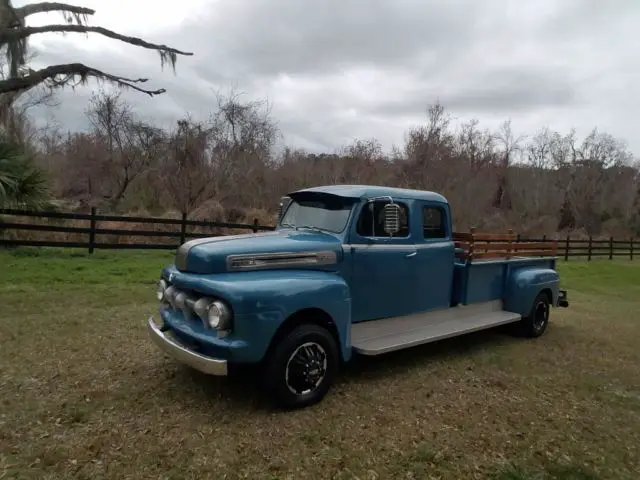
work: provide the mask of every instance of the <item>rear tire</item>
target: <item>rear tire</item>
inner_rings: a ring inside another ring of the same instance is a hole
[[[265,361],[262,371],[262,382],[268,393],[277,405],[288,409],[297,408],[303,408],[317,403],[323,399],[332,385],[338,370],[339,362],[339,353],[337,344],[331,333],[324,328],[314,324],[304,324],[295,328],[280,341],[271,351]]]
[[[549,295],[545,292],[540,292],[536,297],[533,303],[530,313],[520,321],[520,331],[521,335],[531,338],[536,338],[542,335],[546,330],[548,326],[550,314],[550,302]]]

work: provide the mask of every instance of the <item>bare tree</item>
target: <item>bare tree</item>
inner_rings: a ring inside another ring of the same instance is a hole
[[[340,174],[340,180],[333,183],[355,183],[359,184],[376,183],[376,178],[380,169],[384,168],[385,156],[382,149],[382,145],[375,139],[356,139],[350,144],[341,149],[339,162],[333,162],[341,164],[337,169]]]
[[[178,121],[176,130],[169,136],[167,154],[163,157],[162,180],[162,186],[169,195],[171,204],[184,214],[188,214],[211,194],[213,175],[208,145],[208,141],[211,131],[200,123],[193,122],[189,117]]]
[[[567,136],[554,135],[551,154],[558,171],[556,178],[559,187],[563,192],[563,200],[560,210],[559,229],[574,228],[580,224],[587,232],[594,234],[599,233],[603,219],[609,215],[604,212],[612,207],[612,199],[619,197],[620,181],[613,180],[620,172],[622,166],[631,166],[632,156],[625,144],[608,134],[601,133],[594,129],[579,143],[573,130]]]
[[[103,197],[109,199],[113,208],[121,201],[134,181],[143,174],[150,164],[152,158],[145,149],[156,145],[159,137],[158,130],[151,127],[136,119],[129,105],[122,101],[120,92],[109,93],[101,90],[98,94],[93,94],[86,112],[87,118],[92,126],[95,140],[105,146],[106,154],[102,164],[102,171],[107,172],[108,181],[103,183]]]
[[[517,203],[516,210],[527,212],[522,216],[534,220],[545,215],[555,215],[549,211],[556,200],[555,191],[556,187],[551,180],[552,178],[549,174],[552,163],[553,133],[548,127],[544,127],[535,133],[522,148],[524,166],[512,169],[511,197],[513,204]]]
[[[529,165],[536,169],[540,170],[548,168],[552,161],[551,154],[553,136],[548,127],[544,127],[535,134],[525,148],[526,160]]]
[[[276,167],[271,153],[279,134],[277,126],[270,115],[271,111],[268,103],[263,101],[243,101],[241,93],[233,90],[226,95],[218,94],[216,111],[211,115],[209,122],[209,146],[214,176],[213,193],[220,201],[247,204],[253,207],[262,206],[260,198],[266,183],[267,170]],[[229,188],[229,185],[242,185],[246,188]]]
[[[409,129],[405,147],[406,162],[402,177],[409,186],[416,188],[443,188],[448,179],[444,172],[451,168],[450,160],[454,157],[454,136],[449,129],[450,118],[440,103],[435,103],[427,108],[427,124]]]
[[[105,196],[103,186],[111,181],[109,172],[104,170],[105,163],[104,159],[105,155],[104,145],[100,144],[92,134],[79,133],[70,133],[62,141],[60,146],[55,145],[56,138],[49,139],[47,147],[49,154],[55,161],[50,163],[50,169],[56,180],[56,189],[59,197],[74,201],[78,201],[85,205],[93,204],[94,199]],[[73,171],[73,176],[67,173]]]
[[[511,125],[511,120],[507,120],[501,124],[500,130],[496,136],[496,141],[502,146],[501,159],[498,166],[498,171],[497,188],[493,202],[493,207],[503,210],[509,210],[512,208],[508,182],[509,168],[514,156],[521,151],[521,143],[525,137],[523,136],[514,137]]]
[[[140,38],[123,35],[102,27],[87,25],[87,18],[95,13],[93,9],[56,2],[41,2],[29,4],[17,8],[13,7],[11,0],[0,0],[0,50],[5,50],[9,68],[9,77],[0,81],[0,94],[26,91],[44,83],[52,89],[72,84],[77,76],[83,85],[91,77],[151,95],[165,93],[164,89],[151,90],[142,88],[140,84],[146,82],[146,78],[130,78],[114,75],[80,63],[72,63],[50,66],[36,71],[28,68],[28,41],[31,35],[43,33],[95,33],[138,47],[154,50],[160,54],[161,64],[169,63],[175,69],[177,55],[192,55],[192,53],[181,51],[172,47],[148,42]],[[31,27],[26,26],[26,19],[32,15],[46,12],[58,12],[64,16],[66,23]]]
[[[495,158],[495,140],[488,130],[481,131],[478,126],[480,121],[473,119],[468,122],[462,124],[456,143],[458,155],[463,159],[467,160],[472,170],[476,172],[492,164]]]

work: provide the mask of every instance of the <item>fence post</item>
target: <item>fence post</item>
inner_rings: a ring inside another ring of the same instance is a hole
[[[96,219],[95,220],[96,212],[96,207],[91,207],[90,216],[91,214],[90,222],[89,245],[89,254],[93,254],[94,250],[95,243],[95,239]]]
[[[257,233],[258,231],[258,219],[256,218],[254,218],[253,225],[252,229],[253,233]]]
[[[612,260],[613,258],[613,237],[610,237],[609,242],[609,260]]]
[[[565,253],[564,258],[565,256],[565,261],[568,261],[569,257],[570,240],[570,236],[568,235],[566,236],[565,245]]]
[[[591,261],[592,257],[592,236],[589,236],[588,251],[588,261]]]
[[[633,259],[634,240],[632,236],[630,239],[630,260],[634,260]]]
[[[182,212],[182,216],[181,223],[181,228],[180,245],[184,244],[186,239],[186,227],[187,213]]]

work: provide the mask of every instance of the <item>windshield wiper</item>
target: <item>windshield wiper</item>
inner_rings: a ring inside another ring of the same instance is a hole
[[[297,230],[303,228],[305,228],[320,232],[323,232],[323,230],[318,227],[314,226],[306,225],[298,225],[294,227]]]
[[[316,226],[310,225],[297,225],[286,223],[282,223],[281,221],[280,225],[284,227],[288,227],[293,228],[296,230],[303,229],[309,229],[320,232],[323,232],[323,230]]]

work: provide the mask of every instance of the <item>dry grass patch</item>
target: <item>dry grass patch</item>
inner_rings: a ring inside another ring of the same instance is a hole
[[[314,408],[286,413],[270,409],[250,380],[208,378],[166,359],[146,338],[144,320],[154,310],[153,285],[161,267],[172,259],[169,253],[100,252],[92,257],[45,251],[39,256],[0,254],[0,474],[0,478],[156,478],[320,478],[357,479],[406,478],[589,479],[596,478],[635,479],[640,478],[640,265],[619,262],[561,263],[561,273],[570,293],[571,308],[555,311],[548,334],[535,341],[517,339],[493,330],[373,359],[360,358],[345,371],[327,399]]]

